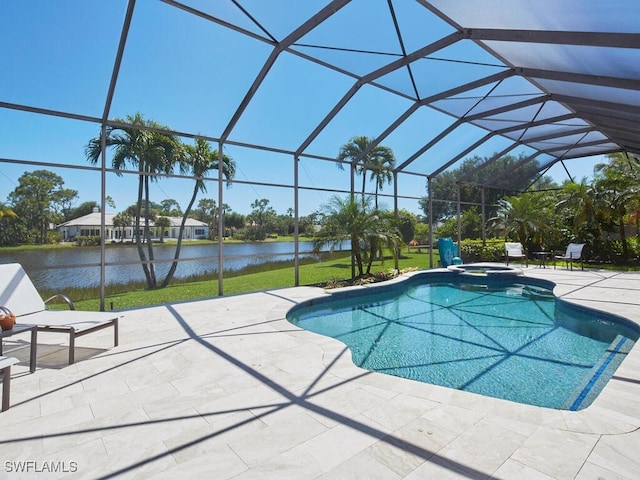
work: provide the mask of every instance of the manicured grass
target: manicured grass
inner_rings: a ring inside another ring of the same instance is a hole
[[[106,310],[114,309],[118,310],[198,299],[218,296],[218,278],[186,283],[176,283],[163,289],[149,290],[134,287],[129,291],[108,295],[105,299]],[[223,278],[224,295],[228,295],[294,286],[294,266],[272,267],[262,271]],[[348,254],[335,253],[330,260],[305,264],[301,265],[299,272],[301,285],[319,284],[333,280],[350,278],[351,264]],[[399,265],[400,269],[410,268],[429,269],[429,254],[427,250],[420,252],[403,253]],[[99,298],[75,301],[77,310],[99,310]],[[387,256],[383,265],[380,261],[375,261],[370,272],[374,273],[393,269],[393,260]],[[438,264],[439,257],[434,250],[434,265]]]

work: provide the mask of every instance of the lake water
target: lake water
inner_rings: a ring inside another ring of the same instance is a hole
[[[38,289],[56,290],[71,287],[98,286],[100,282],[100,267],[96,265],[100,263],[100,247],[76,247],[67,249],[32,251],[19,251],[8,253],[0,253],[0,263],[21,263]],[[278,261],[294,261],[294,242],[265,242],[263,243],[226,243],[223,248],[223,271],[237,271],[248,266]],[[218,244],[196,245],[183,244],[175,277],[180,278],[204,274],[218,274]],[[105,270],[107,284],[124,284],[135,281],[146,281],[141,264],[133,265],[108,265]],[[106,248],[106,264],[115,263],[140,262],[136,246],[119,246]],[[154,244],[155,260],[171,260],[175,253],[175,245],[166,245]],[[299,242],[300,258],[314,256],[310,252],[313,246],[312,242]],[[156,263],[157,278],[162,279],[170,267],[171,263]]]

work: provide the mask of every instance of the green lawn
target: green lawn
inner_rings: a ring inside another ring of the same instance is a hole
[[[107,296],[105,300],[106,309],[117,309],[117,310],[197,299],[214,297],[218,295],[218,283],[217,279],[174,284],[164,289],[148,290],[140,288]],[[228,295],[294,286],[294,266],[278,267],[264,271],[233,276],[223,279],[224,294]],[[351,266],[349,257],[343,253],[334,255],[331,260],[301,265],[299,272],[301,285],[319,284],[335,279],[343,279],[350,278]],[[401,269],[410,268],[429,269],[429,254],[427,249],[419,253],[412,251],[411,253],[403,252],[399,265]],[[86,310],[99,310],[99,298],[75,301],[77,309]],[[384,265],[379,261],[373,263],[372,273],[393,269],[393,259],[386,257]],[[434,250],[434,265],[438,264],[439,257]]]
[[[143,284],[132,286],[116,286],[121,290],[106,296],[105,303],[106,309],[122,310],[139,307],[214,297],[218,295],[218,282],[217,278],[198,281],[177,281],[165,289],[146,290]],[[292,262],[284,266],[253,266],[253,270],[240,274],[231,274],[223,279],[224,294],[229,295],[294,286],[294,268]],[[302,264],[299,271],[300,285],[311,285],[350,278],[351,266],[348,254],[337,252],[327,261]],[[62,291],[74,300],[78,309],[98,311],[99,307],[99,290]],[[404,249],[399,265],[401,269],[411,268],[424,269],[430,268],[428,250],[406,252]],[[378,261],[373,264],[372,273],[391,270],[393,266],[393,260],[387,256],[384,265]],[[612,265],[598,265],[598,268],[608,268],[616,270],[637,270],[637,268],[628,268]],[[438,266],[439,256],[436,248],[433,253],[433,265]],[[51,305],[51,308],[65,308],[65,304]],[[55,292],[44,292],[40,293],[46,298]],[[81,300],[77,298],[89,298]]]

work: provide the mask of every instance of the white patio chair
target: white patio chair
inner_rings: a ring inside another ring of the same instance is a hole
[[[581,264],[581,269],[584,270],[584,262],[583,249],[585,244],[571,243],[568,246],[564,255],[556,255],[554,258],[554,269],[556,265],[556,260],[560,260],[566,262],[566,266],[572,270],[573,261],[580,260]]]
[[[527,267],[528,265],[528,260],[525,252],[521,243],[519,242],[505,242],[505,250],[506,264],[508,267],[510,259],[515,259],[524,260]]]

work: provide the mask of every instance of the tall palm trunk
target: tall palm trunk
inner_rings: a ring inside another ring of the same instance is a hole
[[[169,270],[165,278],[162,283],[162,288],[167,287],[173,277],[178,265],[178,261],[180,256],[181,246],[187,218],[189,214],[196,199],[199,188],[198,182],[196,182],[191,199],[184,213],[182,218],[177,241],[176,248],[173,261]]]
[[[378,210],[378,200],[379,184],[377,180],[376,179],[375,197],[374,196],[375,202],[374,201],[375,209],[376,210]]]
[[[154,283],[147,263],[146,262],[146,257],[142,243],[140,234],[141,224],[141,211],[145,176],[142,174],[144,167],[143,162],[139,161],[139,168],[140,176],[139,174],[138,196],[136,205],[135,222],[135,231],[134,233],[136,245],[139,257],[142,262],[142,266],[148,287],[153,288]]]
[[[524,223],[520,223],[518,227],[518,236],[520,243],[524,246],[526,246],[527,240],[527,231],[526,231]]]
[[[371,240],[370,238],[370,243],[369,256],[367,264],[366,273],[368,275],[370,275],[371,268],[374,260],[379,249],[378,246],[377,239],[373,238]]]
[[[362,254],[360,248],[359,238],[357,237],[351,236],[351,248],[352,254],[355,260],[358,270],[358,275],[361,276],[363,275],[363,263]]]
[[[155,261],[150,231],[150,212],[149,208],[150,204],[149,181],[149,176],[145,176],[144,186],[145,188],[145,209],[144,213],[145,217],[144,232],[144,237],[146,242],[149,261],[149,272],[151,281],[150,288],[157,288],[157,281],[154,261]]]
[[[365,202],[365,196],[366,176],[366,171],[363,165],[362,172],[363,181],[362,184],[362,203],[364,206]]]

